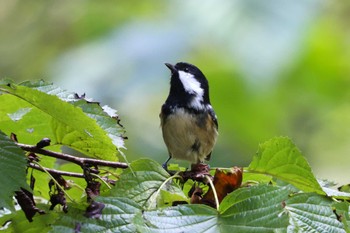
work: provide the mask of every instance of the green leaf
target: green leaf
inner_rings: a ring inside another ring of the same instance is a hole
[[[145,211],[138,215],[136,221],[138,232],[165,232],[169,233],[176,232],[243,232],[241,233],[262,232],[285,231],[288,225],[288,216],[284,214],[283,203],[287,199],[290,192],[287,188],[283,188],[263,185],[248,188],[244,188],[237,190],[229,195],[226,203],[222,211],[220,208],[220,214],[213,208],[203,205],[181,205],[173,207],[163,208],[152,211]]]
[[[350,193],[344,192],[339,191],[331,188],[326,187],[322,187],[323,191],[328,195],[326,196],[337,198],[337,199],[350,200]]]
[[[34,107],[27,102],[12,95],[2,94],[0,97],[0,128],[5,134],[9,135],[12,133],[16,134],[20,142],[30,144],[35,144],[45,137],[54,138],[53,133],[50,126],[51,120],[50,116],[40,111],[40,109]]]
[[[349,225],[350,227],[349,203],[347,202],[333,202],[332,205],[333,211],[336,215],[337,219],[343,223],[344,229],[347,231],[345,232],[350,232],[350,230]]]
[[[44,82],[37,83],[25,83],[24,86],[12,84],[6,85],[0,85],[0,91],[6,93],[0,96],[1,101],[8,104],[3,104],[0,110],[0,122],[5,133],[14,132],[20,137],[21,142],[34,144],[43,137],[47,137],[51,138],[54,144],[65,145],[82,152],[87,155],[102,159],[115,161],[117,153],[116,147],[123,147],[123,141],[121,135],[121,129],[117,125],[117,120],[110,116],[101,109],[98,112],[98,106],[93,103],[91,108],[88,108],[88,102],[84,100],[80,100],[78,105],[82,106],[84,101],[84,110],[88,113],[84,113],[81,107],[77,107],[58,98],[58,96],[65,100],[74,101],[74,95],[64,91]],[[104,124],[104,128],[99,126]],[[32,142],[34,137],[36,141]],[[42,91],[48,92],[48,94]]]
[[[264,174],[260,174],[256,173],[245,172],[243,176],[242,184],[243,183],[248,182],[259,183],[263,183],[267,184],[271,182],[272,182],[273,178]],[[244,168],[245,171],[249,170],[247,169],[249,168]]]
[[[307,192],[315,192],[321,194],[325,194],[314,176],[308,163],[299,150],[292,142],[290,139],[283,137],[279,137],[270,140],[260,145],[257,153],[254,157],[247,170],[254,173],[259,173],[271,176],[289,183],[301,190]]]
[[[73,208],[66,214],[62,214],[62,216],[57,222],[53,224],[51,232],[59,233],[76,232],[96,233],[97,232],[101,233],[114,232],[136,232],[136,228],[133,222],[134,217],[141,212],[141,208],[138,204],[131,200],[126,198],[104,197],[100,197],[95,201],[103,202],[105,206],[102,211],[102,215],[98,219],[94,219],[88,218],[83,216],[85,211]],[[79,229],[78,232],[74,230]]]
[[[332,207],[332,202],[329,198],[313,193],[300,193],[302,194],[297,194],[286,201],[285,209],[289,216],[290,227],[288,227],[288,232],[323,232],[327,233],[332,232],[345,232],[343,224],[339,221],[337,219]]]
[[[166,200],[160,200],[157,198],[161,198],[160,191],[163,190],[181,196],[181,200],[186,198],[182,191],[176,183],[171,179],[169,175],[159,164],[152,160],[148,159],[140,159],[135,161],[130,164],[130,168],[126,169],[121,175],[118,181],[111,191],[112,196],[129,198],[142,206],[146,208],[152,208],[156,207],[157,203],[164,203],[169,201],[168,195],[165,195]]]
[[[27,161],[25,156],[22,150],[9,138],[0,130],[0,162],[1,172],[0,181],[1,185],[0,194],[0,207],[4,207],[9,209],[14,210],[13,205],[13,200],[14,192],[20,190],[21,187],[29,189],[29,188],[26,182],[26,171]]]
[[[175,190],[168,187],[169,190],[165,190],[165,189],[160,190],[159,196],[157,199],[157,207],[159,207],[172,206],[174,202],[175,203],[182,202],[182,205],[184,201],[185,202],[189,203],[189,198],[184,195],[184,192],[176,192]]]
[[[125,129],[123,127],[119,122],[120,121],[118,116],[116,113],[117,111],[111,108],[106,105],[101,108],[100,104],[97,102],[89,101],[83,98],[78,98],[77,94],[68,92],[56,86],[51,83],[47,83],[41,80],[37,82],[25,82],[20,84],[26,86],[27,86],[41,91],[48,94],[58,96],[62,100],[69,102],[78,107],[82,109],[90,118],[95,119],[98,125],[108,133],[108,135],[112,140],[113,144],[119,148],[124,148],[124,139],[123,134],[125,133]]]
[[[219,212],[214,208],[204,205],[184,205],[146,210],[140,204],[145,205],[143,201],[136,203],[133,195],[140,196],[139,192],[133,191],[123,197],[100,197],[96,200],[106,205],[98,219],[90,219],[83,217],[84,211],[73,208],[53,225],[53,232],[73,232],[76,228],[83,232],[165,232],[169,233],[186,232],[229,232],[252,233],[287,232],[322,232],[343,232],[348,219],[348,205],[336,206],[329,198],[313,193],[293,194],[293,190],[288,186],[282,187],[262,184],[255,186],[247,187],[238,189],[226,196],[220,206]],[[145,159],[133,164],[136,173],[140,172],[141,167],[144,163],[144,175],[155,176],[146,172],[156,165],[153,161]],[[337,220],[334,208],[344,219],[343,223]],[[124,188],[118,193],[126,192],[129,188]],[[123,177],[121,183],[127,184]]]
[[[142,211],[140,205],[127,198],[103,197],[98,198],[98,201],[106,204],[99,219],[88,219],[83,217],[83,211],[78,211],[70,212],[62,217],[58,222],[54,224],[53,232],[71,232],[79,225],[81,232],[168,232],[166,233],[178,232],[269,232],[286,229],[288,222],[287,215],[283,215],[283,210],[282,199],[287,198],[287,191],[281,188],[259,186],[255,188],[255,196],[249,196],[250,192],[241,193],[237,199],[238,211],[231,209],[220,215],[215,209],[204,205],[181,205],[173,207],[162,208],[150,211]],[[275,201],[273,197],[277,197]],[[260,192],[260,195],[256,194]]]
[[[259,185],[246,188],[242,188],[235,191],[225,197],[220,206],[220,212],[222,213],[222,217],[220,223],[222,226],[222,232],[271,232],[278,229],[285,229],[288,224],[288,218],[283,212],[283,204],[290,193],[289,187],[278,187],[267,185]]]
[[[169,207],[164,209],[152,211],[148,211],[138,215],[137,228],[139,232],[165,232],[169,233],[188,232],[214,232],[223,232],[219,231],[218,218],[218,214],[216,210],[210,207],[203,205],[180,205],[175,207]]]
[[[123,135],[125,131],[119,123],[119,119],[117,114],[115,110],[105,105],[101,108],[98,102],[88,102],[85,100],[79,100],[72,103],[76,106],[82,109],[84,113],[86,113],[90,118],[95,119],[97,123],[102,129],[106,131],[108,136],[112,139],[113,144],[119,148],[124,148],[124,139]]]
[[[55,211],[49,211],[48,205],[44,204],[40,204],[39,203],[38,208],[45,210],[46,214],[40,215],[41,214],[36,214],[33,219],[33,222],[29,222],[24,213],[21,209],[9,215],[5,215],[0,218],[0,224],[3,224],[5,222],[9,223],[8,228],[4,232],[9,233],[11,232],[15,233],[20,232],[26,233],[47,232],[51,229],[50,225],[55,221],[58,215]],[[0,232],[3,232],[3,231],[0,230]]]

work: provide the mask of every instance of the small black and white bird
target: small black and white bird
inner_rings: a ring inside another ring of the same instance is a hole
[[[167,163],[171,158],[190,161],[193,164],[198,164],[209,160],[218,135],[218,123],[216,115],[210,103],[209,94],[209,87],[207,79],[201,71],[196,66],[184,62],[180,62],[175,65],[164,63],[171,71],[170,91],[169,95],[161,109],[160,118],[163,138],[168,150],[169,157],[163,166],[167,171]]]

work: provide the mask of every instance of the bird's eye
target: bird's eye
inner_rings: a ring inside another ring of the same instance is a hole
[[[185,73],[186,72],[189,72],[189,68],[185,67],[187,68],[184,68]]]

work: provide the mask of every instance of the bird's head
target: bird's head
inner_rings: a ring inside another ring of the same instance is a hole
[[[171,86],[170,90],[169,97],[173,98],[179,101],[186,102],[185,104],[189,107],[194,108],[199,110],[203,108],[205,104],[210,104],[209,97],[209,89],[208,82],[206,78],[202,72],[195,66],[191,64],[183,62],[180,62],[174,65],[167,63],[164,64],[171,70]]]

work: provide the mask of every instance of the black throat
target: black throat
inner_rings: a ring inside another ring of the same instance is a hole
[[[166,100],[165,104],[172,106],[185,107],[189,107],[190,104],[195,97],[196,99],[196,94],[187,92],[184,87],[181,81],[180,82],[179,74],[177,73],[173,73],[171,77],[170,85],[170,89],[168,97]],[[201,88],[204,90],[202,103],[203,105],[210,104],[209,93],[209,89],[208,85],[207,80],[204,79],[201,83]]]

